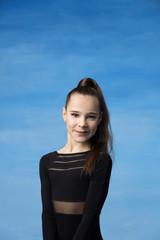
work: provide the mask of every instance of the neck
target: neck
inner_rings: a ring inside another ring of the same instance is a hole
[[[60,151],[60,152],[69,153],[84,152],[90,150],[90,144],[88,142],[84,143],[79,143],[70,141],[68,137],[68,140],[66,144]]]
[[[61,150],[61,152],[68,153],[72,153],[83,152],[88,151],[91,149],[88,147],[84,147],[86,148],[82,147],[78,146],[80,147],[73,147],[69,146],[66,144]]]

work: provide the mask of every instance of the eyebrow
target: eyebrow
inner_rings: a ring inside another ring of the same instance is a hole
[[[68,112],[80,113],[80,112],[75,110],[71,110]],[[98,115],[96,112],[90,112],[86,113],[89,114]]]

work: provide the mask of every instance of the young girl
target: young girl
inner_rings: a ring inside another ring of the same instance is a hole
[[[42,157],[40,161],[40,168],[41,190],[43,211],[42,214],[43,240],[103,240],[99,224],[99,216],[108,192],[110,178],[112,166],[112,161],[109,153],[112,149],[112,136],[109,115],[101,89],[93,79],[87,78],[81,80],[76,88],[73,89],[67,96],[65,108],[63,108],[63,118],[66,123],[68,135],[66,144],[62,149],[47,154]]]

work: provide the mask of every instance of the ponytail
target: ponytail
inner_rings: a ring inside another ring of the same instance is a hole
[[[72,94],[77,93],[85,95],[95,96],[98,98],[99,102],[100,109],[100,113],[102,113],[102,119],[99,125],[98,125],[96,133],[91,137],[90,142],[90,146],[91,150],[86,161],[85,162],[83,167],[82,172],[84,172],[90,176],[92,173],[94,169],[97,158],[100,153],[105,153],[109,154],[112,151],[113,147],[113,139],[111,127],[109,114],[105,101],[103,94],[99,86],[96,82],[96,81],[90,78],[84,78],[78,83],[77,87],[70,91],[68,95],[67,96],[65,108],[67,109],[67,106],[69,101]]]

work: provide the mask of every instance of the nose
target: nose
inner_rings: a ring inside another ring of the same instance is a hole
[[[86,127],[87,125],[85,117],[81,117],[79,120],[79,126],[82,127]]]

